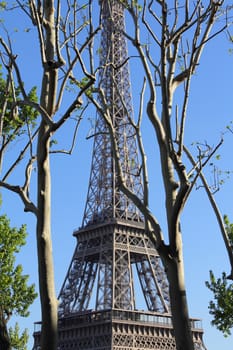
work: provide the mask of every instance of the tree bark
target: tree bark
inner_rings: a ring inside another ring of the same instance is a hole
[[[173,324],[174,334],[176,341],[176,350],[194,350],[194,346],[193,341],[191,330],[191,324],[189,318],[188,306],[186,293],[184,273],[184,266],[183,262],[182,249],[179,249],[175,256],[172,257],[167,265],[167,275],[169,283],[169,288],[171,311]]]
[[[54,275],[51,230],[51,191],[50,152],[51,131],[49,121],[41,115],[42,118],[38,135],[37,154],[37,165],[38,169],[37,188],[37,206],[38,210],[37,225],[37,238],[38,260],[40,295],[42,317],[41,346],[41,350],[56,350],[57,346],[58,330],[57,326],[58,320],[58,302],[56,297]],[[54,15],[54,0],[48,0],[43,2],[44,18],[44,41],[42,45],[43,74],[40,100],[40,104],[47,113],[51,121],[55,112],[58,72],[58,68],[56,65],[56,41]]]
[[[54,280],[54,274],[52,248],[51,233],[51,190],[50,167],[49,155],[50,141],[49,127],[42,120],[38,140],[38,148],[37,152],[38,158],[38,206],[37,229],[37,244],[38,254],[39,276],[40,295],[42,316],[41,350],[56,350],[57,346],[57,308],[58,304],[55,291]]]
[[[0,349],[3,350],[11,350],[12,348],[10,342],[10,340],[8,334],[6,323],[2,310],[0,310]]]

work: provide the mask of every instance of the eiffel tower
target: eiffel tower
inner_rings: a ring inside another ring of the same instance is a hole
[[[118,175],[112,152],[112,146],[108,130],[102,116],[98,114],[95,125],[94,141],[91,170],[86,204],[81,228],[73,233],[78,242],[59,296],[59,350],[126,350],[155,349],[159,350],[176,349],[171,318],[167,279],[159,256],[146,233],[144,219],[135,205],[119,190]],[[140,173],[140,163],[134,129],[130,121],[133,114],[126,39],[123,34],[125,26],[124,7],[120,0],[100,0],[102,25],[100,60],[101,71],[99,79],[99,83],[104,93],[115,130],[123,175],[128,187],[142,199],[143,189]],[[198,319],[190,319],[196,349],[203,349],[202,336],[203,332]],[[39,349],[40,329],[34,329],[34,350]]]

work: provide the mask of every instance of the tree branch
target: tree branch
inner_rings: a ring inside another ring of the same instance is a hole
[[[215,200],[211,192],[205,177],[202,171],[200,169],[199,174],[199,175],[204,187],[211,205],[216,217],[220,230],[228,255],[229,260],[231,267],[231,272],[228,278],[233,280],[233,253],[232,246],[225,228],[224,222],[219,209]],[[185,146],[184,147],[185,152],[194,168],[195,166],[196,168],[196,163],[191,154]]]

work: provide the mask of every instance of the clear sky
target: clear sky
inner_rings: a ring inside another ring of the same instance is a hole
[[[228,214],[233,221],[233,173],[228,180],[224,171],[233,171],[232,151],[233,141],[233,134],[225,133],[226,127],[233,119],[233,101],[232,96],[233,74],[233,56],[229,51],[233,46],[227,39],[226,34],[221,34],[207,45],[200,64],[193,80],[188,113],[186,141],[188,145],[195,141],[206,142],[211,145],[217,144],[224,132],[224,143],[219,152],[221,156],[220,160],[215,162],[222,171],[221,175],[225,181],[215,196],[223,214]],[[199,190],[194,190],[191,196],[182,216],[182,229],[184,240],[184,249],[186,280],[189,305],[191,316],[201,318],[205,334],[204,339],[206,347],[210,350],[232,350],[232,337],[224,338],[222,334],[210,325],[211,318],[208,312],[208,305],[211,295],[205,285],[211,268],[218,277],[224,269],[228,274],[230,269],[218,226],[204,191],[201,187]],[[77,146],[72,156],[51,155],[52,177],[52,226],[56,289],[58,294],[66,274],[76,244],[75,239],[72,235],[73,231],[81,225],[88,184],[91,158],[92,140],[85,140],[90,128],[88,117],[95,118],[95,113],[91,111],[82,122],[79,130]],[[5,15],[5,25],[11,25],[10,34],[15,52],[19,54],[19,62],[22,67],[23,76],[26,86],[40,85],[40,70],[37,58],[37,49],[35,31],[30,27],[30,32],[23,32],[21,28],[28,28],[29,24],[21,12],[21,16]],[[14,227],[26,223],[28,228],[28,234],[27,244],[22,250],[18,257],[18,262],[22,264],[25,272],[30,275],[30,280],[38,286],[35,235],[35,218],[29,213],[24,213],[22,204],[16,195],[3,191],[3,205],[1,211],[9,216]],[[162,223],[164,219],[164,204],[160,189],[159,170],[158,160],[153,143],[153,135],[149,126],[145,121],[143,132],[145,136],[145,146],[148,153],[148,162],[150,174],[150,195],[151,207]],[[31,307],[30,318],[18,320],[22,329],[26,327],[33,333],[33,322],[40,320],[40,312],[39,299]],[[60,135],[62,142],[66,141],[71,127],[71,122],[63,130]],[[132,85],[140,82],[141,76],[131,70]],[[214,177],[209,168],[208,179],[214,183]],[[12,148],[8,152],[14,152],[16,148]],[[18,181],[18,173],[13,180]],[[0,27],[0,33],[5,30]],[[19,143],[13,147],[20,147]],[[13,29],[18,28],[18,33]],[[30,343],[30,348],[32,344],[32,337]]]

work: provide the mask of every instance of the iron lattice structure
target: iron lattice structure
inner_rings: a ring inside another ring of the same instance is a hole
[[[93,153],[88,192],[82,226],[73,234],[77,239],[77,245],[59,296],[59,349],[98,350],[155,349],[175,349],[169,302],[168,283],[159,255],[146,234],[144,220],[136,206],[119,190],[117,169],[114,160],[111,142],[108,129],[101,115],[98,115],[95,126]],[[125,24],[123,3],[118,0],[103,0],[100,2],[102,23],[101,52],[100,64],[102,68],[99,79],[100,86],[104,93],[115,130],[123,176],[128,187],[142,199],[143,190],[135,132],[131,122],[133,116],[127,47],[124,32]],[[197,320],[190,320],[197,349],[202,349],[202,330]],[[136,301],[138,293],[144,301],[145,308],[140,311]],[[39,349],[40,330],[34,332],[35,342],[34,349]]]
[[[138,157],[137,146],[135,140],[135,131],[130,122],[133,114],[131,95],[131,90],[127,60],[128,59],[126,42],[122,32],[124,28],[124,16],[123,7],[120,1],[111,1],[111,4],[106,0],[102,2],[102,24],[103,28],[102,35],[100,55],[100,66],[104,67],[101,71],[99,81],[105,97],[115,130],[121,162],[122,171],[124,175],[126,184],[131,190],[142,198],[142,187]],[[112,146],[107,127],[102,117],[99,115],[96,122],[94,147],[90,181],[84,216],[83,225],[105,221],[108,219],[116,218],[137,221],[142,221],[142,217],[138,210],[133,204],[119,189],[117,182],[118,177],[112,154]]]
[[[78,243],[72,262],[60,294],[60,311],[63,316],[76,311],[82,311],[88,309],[94,284],[97,278],[97,294],[95,306],[95,310],[103,310],[115,308],[126,310],[135,310],[135,291],[133,287],[133,277],[132,264],[135,265],[143,291],[148,309],[152,311],[169,312],[169,302],[167,281],[158,256],[144,232],[144,225],[142,216],[136,206],[119,190],[117,169],[114,160],[111,142],[108,129],[101,115],[99,115],[96,122],[91,173],[82,229],[76,232]],[[109,108],[115,130],[123,175],[127,186],[142,199],[143,192],[135,133],[131,120],[133,113],[129,74],[127,46],[122,30],[124,26],[124,9],[121,1],[106,1],[102,1],[102,24],[103,28],[101,44],[101,54],[100,65],[102,69],[99,81]]]

